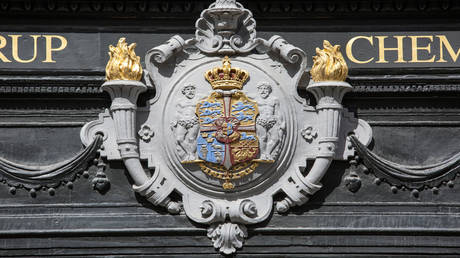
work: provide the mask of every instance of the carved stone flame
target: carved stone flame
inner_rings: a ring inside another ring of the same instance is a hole
[[[106,67],[106,81],[115,80],[134,80],[139,81],[142,76],[142,68],[140,62],[140,57],[136,55],[134,50],[136,46],[136,43],[133,43],[128,46],[125,38],[120,38],[116,47],[110,45],[109,48],[110,52],[109,53],[110,59]]]
[[[324,49],[322,50],[316,47],[316,54],[313,58],[314,63],[310,73],[312,77],[313,81],[317,82],[324,81],[345,81],[348,74],[348,68],[346,63],[340,51],[340,45],[332,46],[327,40],[323,40],[323,45]]]

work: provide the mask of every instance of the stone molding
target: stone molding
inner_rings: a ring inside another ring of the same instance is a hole
[[[339,17],[346,15],[350,16],[361,15],[386,17],[405,17],[409,14],[430,16],[435,15],[443,16],[447,12],[452,15],[460,11],[460,5],[457,1],[437,0],[425,0],[405,1],[397,0],[387,1],[383,0],[365,1],[361,0],[341,1],[330,0],[322,1],[317,0],[303,1],[288,1],[271,0],[257,3],[250,1],[241,1],[243,5],[249,8],[258,16],[264,17],[274,15],[284,18],[300,17],[304,19],[313,19],[320,16]],[[160,19],[177,17],[182,19],[184,14],[196,14],[207,7],[211,1],[160,1],[148,0],[126,1],[111,0],[107,1],[85,1],[69,0],[65,1],[49,0],[40,0],[36,1],[26,0],[18,1],[3,1],[0,5],[0,13],[15,16],[29,15],[36,16],[58,14],[58,18],[78,15],[97,18],[104,17],[116,18],[117,14],[121,16],[128,14],[135,14],[132,18]]]

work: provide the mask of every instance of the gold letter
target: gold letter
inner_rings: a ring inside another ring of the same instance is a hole
[[[374,58],[373,57],[365,61],[362,61],[358,60],[353,56],[352,49],[354,42],[358,39],[365,39],[369,41],[371,46],[373,46],[373,37],[371,36],[368,37],[364,36],[358,36],[354,37],[350,40],[348,42],[346,46],[346,52],[347,56],[352,62],[356,63],[363,64],[371,62]]]
[[[455,63],[460,54],[460,49],[457,50],[457,53],[455,53],[452,47],[447,39],[445,35],[438,35],[435,37],[438,37],[440,41],[440,55],[439,60],[435,61],[438,62],[447,62],[443,57],[443,47],[444,45]]]
[[[385,45],[384,40],[389,36],[376,36],[377,39],[378,37],[379,43],[379,60],[375,63],[387,63],[389,62],[385,60],[385,51],[397,51],[398,55],[398,57],[395,63],[405,63],[403,53],[403,38],[407,37],[405,36],[395,36],[393,37],[397,39],[397,47],[395,48],[385,48]]]
[[[52,52],[55,51],[60,51],[67,47],[67,41],[65,37],[58,35],[44,35],[42,36],[46,38],[46,57],[44,61],[42,62],[47,63],[53,63],[57,62],[53,60],[52,57]],[[61,45],[57,48],[52,48],[52,39],[55,38],[56,38],[60,40],[61,41]]]
[[[2,36],[0,36],[0,49],[6,46],[7,42],[6,38]],[[2,62],[12,62],[6,58],[3,53],[0,52],[0,60],[2,60]]]
[[[429,53],[431,53],[431,43],[428,43],[428,45],[424,47],[419,47],[418,44],[418,39],[421,38],[426,38],[431,40],[432,42],[433,40],[433,36],[409,36],[412,40],[412,60],[408,62],[415,63],[430,62],[434,62],[436,56],[435,55],[431,58],[426,60],[419,60],[418,57],[418,50],[425,50]]]
[[[28,63],[32,62],[36,59],[37,53],[37,38],[41,36],[39,35],[29,35],[33,38],[34,42],[34,52],[33,57],[27,60],[23,60],[19,57],[18,50],[18,39],[23,36],[21,35],[9,35],[12,39],[12,55],[15,61],[19,62],[20,63]]]

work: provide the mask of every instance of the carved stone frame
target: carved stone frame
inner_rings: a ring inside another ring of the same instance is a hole
[[[109,112],[102,114],[99,120],[88,123],[82,130],[81,136],[83,143],[87,144],[97,132],[103,132],[106,137],[101,155],[109,160],[122,160],[135,183],[133,189],[153,204],[162,206],[175,215],[182,209],[191,220],[209,226],[208,235],[215,247],[225,254],[230,254],[243,246],[244,239],[248,237],[246,226],[263,222],[271,216],[274,205],[277,212],[287,212],[290,207],[304,204],[321,186],[320,182],[333,160],[345,160],[355,153],[346,137],[352,132],[363,145],[369,145],[373,134],[368,124],[362,120],[354,118],[341,104],[344,94],[353,88],[347,83],[336,81],[310,83],[307,88],[315,97],[318,104],[314,108],[298,95],[297,88],[305,84],[307,77],[307,56],[302,50],[288,43],[278,35],[267,40],[256,37],[255,22],[250,11],[232,0],[218,0],[202,13],[196,24],[196,36],[188,41],[176,35],[167,42],[148,51],[145,58],[146,68],[145,78],[147,85],[134,81],[108,81],[101,87],[112,96],[112,105]],[[191,74],[211,68],[219,64],[225,55],[230,55],[233,63],[254,73],[256,79],[270,79],[282,102],[287,121],[285,142],[279,159],[267,168],[268,173],[239,191],[217,191],[215,187],[208,187],[191,179],[184,167],[170,150],[168,139],[170,133],[167,129],[166,110],[182,80]],[[154,87],[157,95],[150,100],[148,109],[137,109],[136,103],[138,95],[150,87]],[[305,166],[306,159],[315,159],[313,166],[305,176],[299,168]],[[182,197],[182,202],[169,198],[173,190]],[[285,198],[275,204],[272,197],[281,192]],[[140,160],[147,160],[148,167],[154,174],[146,173]],[[148,128],[146,138],[136,135],[141,128]]]

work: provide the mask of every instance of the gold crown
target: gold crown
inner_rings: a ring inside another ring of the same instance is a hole
[[[232,68],[230,60],[227,55],[223,60],[223,67],[216,67],[211,70],[209,70],[205,73],[205,77],[211,85],[213,89],[231,90],[232,89],[242,89],[243,85],[249,77],[249,73],[243,69],[237,68]]]

